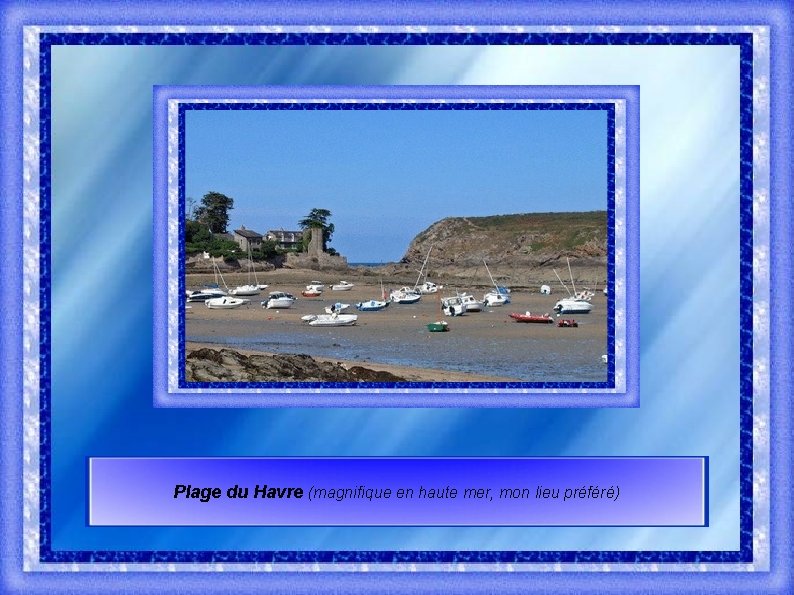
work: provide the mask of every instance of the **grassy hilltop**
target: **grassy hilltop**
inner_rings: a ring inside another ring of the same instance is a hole
[[[439,266],[465,267],[481,264],[484,257],[490,265],[506,264],[532,268],[556,264],[568,257],[584,265],[606,264],[607,246],[607,218],[605,210],[592,212],[515,214],[483,217],[457,217],[440,220],[416,236],[412,241],[402,260],[405,264],[421,264],[432,244],[431,262]]]

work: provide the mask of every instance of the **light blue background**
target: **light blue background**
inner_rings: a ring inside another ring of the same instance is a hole
[[[53,549],[500,549],[612,549],[705,550],[738,548],[738,396],[739,128],[738,49],[729,47],[245,47],[56,47],[53,52],[53,261],[53,388]],[[196,84],[200,85],[329,84],[628,84],[641,86],[641,408],[621,410],[188,410],[151,408],[152,306],[152,85]],[[478,456],[541,455],[693,455],[710,457],[711,528],[703,529],[427,529],[102,529],[85,527],[85,456],[263,455],[278,456],[347,455]]]

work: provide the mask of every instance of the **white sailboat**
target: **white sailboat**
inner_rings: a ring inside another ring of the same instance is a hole
[[[432,244],[419,271],[419,275],[413,289],[417,293],[424,295],[437,293],[441,287],[434,283],[427,280],[427,276],[426,267],[433,248]],[[425,278],[424,282],[420,284],[423,275],[424,273]]]
[[[553,309],[559,314],[586,314],[592,312],[593,306],[590,301],[594,294],[588,291],[576,292],[575,285],[571,271],[569,259],[566,257],[571,281],[574,292],[573,295],[553,268],[555,274],[560,282],[566,290],[570,297],[558,300]]]
[[[486,307],[501,306],[510,302],[509,289],[497,285],[488,267],[487,262],[483,258],[483,262],[494,287],[494,290],[486,293],[483,298],[483,302]]]
[[[208,285],[199,290],[191,291],[186,291],[186,298],[188,302],[203,302],[210,299],[227,295],[227,292],[220,288],[218,281],[220,279],[227,291],[228,289],[216,262],[213,257],[212,261],[215,280],[214,284]]]
[[[231,290],[229,293],[236,296],[249,296],[258,295],[261,291],[269,286],[265,284],[259,284],[258,280],[256,277],[256,272],[253,260],[251,247],[249,243],[248,248],[249,269],[248,272],[248,284],[238,286]],[[251,283],[251,278],[253,272],[253,283]]]

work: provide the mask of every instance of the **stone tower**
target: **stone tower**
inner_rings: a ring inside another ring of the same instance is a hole
[[[307,252],[309,256],[320,256],[324,254],[323,245],[323,240],[324,230],[320,227],[312,227],[310,231],[311,235]]]

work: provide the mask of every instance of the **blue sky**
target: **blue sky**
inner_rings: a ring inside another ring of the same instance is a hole
[[[298,229],[297,222],[313,208],[330,209],[336,229],[332,245],[351,262],[383,262],[400,260],[412,238],[434,222],[445,217],[557,211],[606,210],[606,113],[602,111],[470,110],[430,111],[386,111],[256,110],[244,111],[208,110],[186,112],[186,195],[199,201],[206,192],[219,191],[235,199],[235,207],[230,213],[230,231],[243,225],[261,233],[271,229]]]

